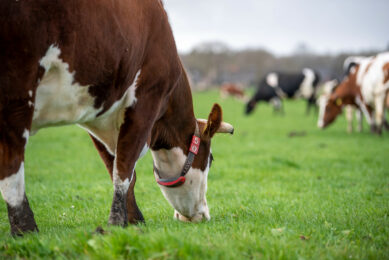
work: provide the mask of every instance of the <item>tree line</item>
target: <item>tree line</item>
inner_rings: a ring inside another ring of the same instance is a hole
[[[371,56],[383,51],[379,50],[362,51],[357,53],[353,52],[346,52],[335,54],[318,54],[310,50],[302,44],[293,54],[285,56],[278,56],[264,49],[259,49],[233,50],[223,43],[214,42],[212,43],[204,43],[194,48],[190,53],[180,55],[182,60],[188,73],[190,80],[194,89],[201,90],[219,86],[226,82],[231,82],[240,84],[244,87],[256,85],[265,74],[271,71],[277,71],[296,72],[306,67],[314,69],[318,71],[323,81],[336,78],[341,79],[343,72],[343,63],[346,57],[353,55]]]

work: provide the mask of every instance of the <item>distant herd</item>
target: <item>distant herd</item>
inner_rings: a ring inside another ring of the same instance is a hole
[[[386,119],[386,111],[389,107],[389,53],[381,53],[373,57],[350,56],[344,62],[343,80],[331,79],[320,84],[320,76],[318,72],[310,68],[306,68],[299,72],[295,73],[288,73],[276,71],[267,73],[260,82],[253,96],[249,100],[244,94],[242,88],[231,83],[225,84],[220,88],[221,97],[234,96],[246,102],[245,111],[247,115],[252,113],[259,102],[268,102],[272,104],[275,110],[284,113],[282,102],[283,99],[289,99],[302,98],[307,101],[307,113],[315,106],[319,107],[318,123],[318,127],[323,129],[332,123],[344,108],[346,112],[346,117],[348,124],[347,129],[348,133],[353,131],[352,123],[354,109],[358,123],[358,131],[362,131],[363,116],[369,124],[372,133],[381,134],[383,129],[389,130],[389,125]]]

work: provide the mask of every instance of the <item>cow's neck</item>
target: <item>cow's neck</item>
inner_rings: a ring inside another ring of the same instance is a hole
[[[182,72],[173,91],[170,96],[164,113],[160,119],[154,125],[151,136],[150,145],[155,163],[163,172],[168,172],[174,175],[181,169],[179,169],[184,163],[195,127],[196,121],[193,110],[192,96],[187,77],[184,70],[182,68]],[[170,163],[174,160],[175,164]],[[181,158],[177,161],[177,157]],[[175,160],[171,158],[176,158]]]

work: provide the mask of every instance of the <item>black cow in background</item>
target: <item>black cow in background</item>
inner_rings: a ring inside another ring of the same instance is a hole
[[[287,98],[289,99],[294,98],[303,98],[307,100],[307,113],[309,113],[311,107],[316,105],[316,89],[320,80],[319,74],[315,71],[306,67],[299,73],[270,72],[261,81],[255,94],[246,105],[245,113],[250,114],[254,109],[257,103],[261,101],[270,102],[273,104],[275,110],[281,110],[283,113],[282,99]]]

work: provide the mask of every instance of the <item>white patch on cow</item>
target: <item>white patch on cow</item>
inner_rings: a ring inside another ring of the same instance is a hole
[[[149,150],[149,146],[146,144],[148,143],[146,143],[143,148],[139,156],[139,159],[143,157],[147,152]]]
[[[33,107],[34,105],[35,104],[31,101],[28,101],[28,103],[29,107]]]
[[[132,172],[130,178],[127,178],[123,181],[120,177],[117,167],[117,157],[116,155],[113,164],[113,175],[112,173],[114,188],[116,190],[120,190],[123,194],[127,193],[127,191],[129,187],[133,180],[134,176],[134,171],[136,167],[136,163],[138,162],[135,162],[134,167],[132,170]],[[141,153],[140,153],[137,161],[142,157],[145,155],[149,148],[147,144],[147,142],[142,149]],[[116,151],[115,154],[117,154]]]
[[[376,110],[376,114],[375,119],[379,125],[383,120],[383,101],[386,94],[389,88],[389,81],[385,85],[384,80],[385,77],[383,69],[384,65],[389,62],[389,52],[386,53],[382,53],[373,58],[371,57],[367,58],[360,62],[360,66],[357,75],[357,85],[360,87],[363,99],[363,103],[361,98],[357,97],[356,102],[360,107],[363,113],[369,122],[370,125],[374,123],[374,119],[370,117],[370,116],[367,110],[366,105],[370,105]]]
[[[75,72],[69,72],[69,65],[60,58],[61,50],[56,45],[51,45],[47,51],[44,57],[40,60],[40,64],[45,70],[44,74],[36,90],[35,106],[32,125],[33,133],[43,127],[50,126],[87,122],[93,120],[102,109],[94,109],[94,99],[88,92],[89,86],[82,86],[74,80]]]
[[[311,69],[306,68],[302,70],[304,77],[304,78],[299,88],[298,94],[303,97],[307,99],[311,97],[313,95],[314,91],[313,83],[315,79],[315,74],[313,70]]]
[[[318,102],[319,106],[319,111],[318,122],[317,126],[320,128],[323,128],[324,126],[324,120],[325,110],[328,103],[329,97],[329,96],[322,94],[319,98],[317,102]]]
[[[130,178],[125,178],[125,180],[122,180],[120,177],[117,167],[117,157],[115,157],[113,164],[113,173],[112,175],[115,192],[119,190],[122,194],[126,194],[131,183],[133,178],[133,171]]]
[[[323,92],[320,96],[317,101],[317,103],[319,107],[319,111],[318,122],[317,126],[320,128],[323,128],[324,126],[324,121],[325,109],[328,103],[328,101],[332,92],[333,92],[338,83],[337,80],[331,80],[333,81],[328,81],[323,84]]]
[[[372,122],[372,118],[371,118],[365,103],[363,102],[359,96],[357,96],[355,100],[356,103],[361,110],[365,117],[369,125],[372,125],[373,121]]]
[[[33,91],[31,89],[29,92],[28,90],[29,97],[32,97],[33,95]]]
[[[195,222],[202,220],[204,218],[208,221],[210,218],[209,211],[206,199],[207,183],[207,179],[209,170],[209,158],[208,161],[208,165],[204,171],[192,167],[185,176],[186,180],[184,184],[178,187],[172,188],[159,185],[164,196],[175,210],[174,216],[182,221],[188,220]],[[164,174],[163,178],[173,178],[179,176],[183,167],[187,157],[183,152],[181,148],[175,147],[169,150],[162,149],[157,151],[151,150],[155,165],[161,173],[159,174]],[[156,180],[159,176],[154,172]],[[177,213],[179,213],[178,218]]]
[[[2,195],[4,199],[10,206],[15,207],[19,206],[23,201],[24,197],[25,190],[24,167],[24,163],[22,162],[18,171],[10,176],[2,180],[0,180],[0,190]]]
[[[137,101],[136,95],[137,81],[141,73],[140,69],[136,75],[134,80],[120,100],[116,101],[110,108],[109,110],[95,120],[78,125],[85,129],[105,146],[107,150],[110,154],[115,155],[115,152],[117,144],[120,128],[124,121],[124,117],[126,109],[135,105]]]
[[[30,134],[29,136],[29,130],[27,129],[25,129],[23,133],[23,137],[26,141],[25,142],[25,148],[26,148]]]
[[[267,84],[272,87],[274,87],[272,88],[278,87],[278,75],[275,73],[271,73],[267,75],[266,80]]]
[[[360,56],[349,56],[351,57],[347,57],[344,62],[343,66],[343,70],[346,71],[349,67],[351,63],[355,63],[358,64],[362,61],[366,59],[366,57]]]
[[[363,118],[362,111],[359,109],[357,109],[355,113],[358,125],[357,131],[360,132],[362,132],[363,128]]]

